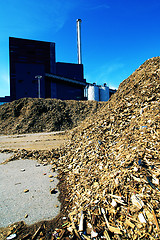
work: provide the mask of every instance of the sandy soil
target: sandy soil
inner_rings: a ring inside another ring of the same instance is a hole
[[[62,132],[58,132],[40,133],[29,134],[13,135],[0,135],[0,150],[6,149],[15,150],[21,149],[32,150],[51,150],[51,149],[59,147],[61,145],[66,142],[67,136],[66,136],[64,131],[60,131]]]

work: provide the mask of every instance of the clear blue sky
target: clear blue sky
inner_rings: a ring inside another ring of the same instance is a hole
[[[56,61],[77,63],[76,18],[82,18],[82,62],[84,65],[84,76],[88,82],[100,84],[107,83],[110,88],[118,88],[119,84],[132,73],[146,60],[152,57],[160,56],[160,0],[22,0],[1,0],[0,5],[0,96],[10,95],[9,80],[9,36],[30,39],[54,42],[56,43]]]

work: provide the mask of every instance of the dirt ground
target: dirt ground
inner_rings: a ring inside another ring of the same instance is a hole
[[[29,134],[11,135],[0,135],[0,150],[6,149],[13,150],[23,149],[30,150],[50,150],[54,148],[58,148],[61,145],[65,143],[68,137],[65,132],[66,131],[62,131],[58,132],[40,133]]]

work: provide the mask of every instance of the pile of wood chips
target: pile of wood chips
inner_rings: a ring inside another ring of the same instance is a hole
[[[86,120],[72,132],[72,139],[69,145],[63,151],[63,155],[59,160],[60,178],[65,176],[66,186],[69,193],[66,202],[69,202],[69,221],[66,228],[70,235],[89,240],[93,238],[120,239],[160,239],[160,165],[159,156],[160,152],[159,143],[159,117],[160,103],[159,99],[160,95],[160,56],[147,61],[142,65],[127,79],[121,84],[118,90],[107,104],[93,117]]]
[[[159,143],[159,129],[160,65],[160,57],[156,57],[148,60],[143,64],[128,78],[121,83],[118,90],[106,104],[96,114],[86,119],[77,127],[70,132],[71,138],[66,146],[60,148],[58,153],[54,153],[53,171],[58,170],[59,173],[61,196],[63,196],[63,203],[61,211],[63,217],[61,225],[53,229],[49,238],[44,235],[38,235],[36,239],[87,239],[135,239],[160,239],[160,163],[159,156],[160,152]]]
[[[0,134],[6,135],[17,134],[32,133],[45,132],[60,131],[64,130],[71,129],[76,126],[88,116],[91,114],[95,114],[102,106],[106,104],[105,102],[87,101],[64,100],[64,101],[57,99],[48,99],[24,98],[8,103],[6,103],[0,106]]]

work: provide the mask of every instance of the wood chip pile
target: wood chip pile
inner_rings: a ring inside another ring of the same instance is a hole
[[[66,203],[69,202],[68,206],[69,220],[66,230],[72,237],[75,236],[80,239],[98,239],[102,238],[109,239],[160,239],[160,165],[159,156],[160,152],[159,143],[159,115],[160,103],[159,99],[160,95],[160,56],[147,61],[136,70],[130,77],[123,81],[118,90],[107,104],[93,117],[85,121],[72,132],[72,139],[69,145],[65,148],[64,152],[59,161],[60,178],[65,177],[66,188],[68,192]]]
[[[20,99],[12,102],[4,104],[0,106],[0,134],[19,134],[26,133],[47,132],[58,131],[71,129],[76,126],[87,117],[91,114],[93,114],[105,104],[105,103],[93,101],[81,101],[69,100],[64,101],[56,99],[41,99],[23,98],[25,99]]]
[[[159,126],[160,92],[160,57],[156,57],[148,60],[143,64],[128,78],[121,83],[118,90],[104,106],[89,118],[85,119],[80,125],[71,131],[71,140],[57,152],[52,153],[54,158],[53,171],[58,170],[59,173],[61,196],[63,196],[63,202],[61,212],[61,224],[54,228],[50,229],[50,238],[46,238],[46,234],[41,231],[41,235],[36,235],[38,239],[81,239],[85,240],[96,239],[132,239],[136,240],[145,239],[160,239],[160,162],[159,157],[160,153],[159,138],[160,130]]]

